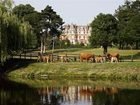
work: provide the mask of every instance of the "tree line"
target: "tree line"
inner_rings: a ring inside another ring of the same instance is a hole
[[[14,52],[22,51],[25,49],[31,48],[36,48],[40,47],[41,51],[41,53],[44,53],[47,45],[52,48],[54,40],[57,40],[56,44],[60,44],[60,47],[65,47],[70,46],[70,45],[69,41],[61,41],[60,43],[59,37],[62,33],[63,27],[62,27],[64,23],[63,20],[51,6],[47,5],[44,10],[41,10],[41,12],[36,11],[34,7],[33,7],[29,4],[24,5],[22,4],[13,7],[13,0],[0,0],[0,59],[1,63],[5,62],[8,55],[12,54]],[[90,35],[89,41],[91,46],[94,47],[102,46],[104,49],[104,55],[105,53],[106,55],[108,46],[117,46],[121,49],[123,49],[129,47],[137,49],[139,48],[140,43],[140,1],[138,0],[132,2],[126,1],[123,6],[119,6],[114,15],[110,14],[105,14],[101,13],[94,18],[90,25],[92,28],[91,37]]]
[[[114,15],[110,14],[105,14],[101,13],[95,17],[91,24],[90,25],[92,28],[91,36],[90,36],[89,40],[92,47],[95,47],[102,46],[104,50],[104,55],[105,53],[106,55],[108,46],[118,46],[120,50],[121,49],[128,48],[139,49],[140,43],[139,44],[140,40],[140,1],[138,0],[134,1],[127,1],[121,6],[116,10]]]

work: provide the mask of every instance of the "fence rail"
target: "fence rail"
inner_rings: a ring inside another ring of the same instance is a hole
[[[37,59],[38,56],[37,55],[29,54],[19,54],[15,55],[11,55],[11,58],[14,59]]]
[[[38,59],[38,55],[36,54],[28,54],[24,53],[26,54],[17,54],[11,55],[10,59],[11,58],[14,59],[24,59],[37,60]],[[73,60],[73,62],[76,58],[76,60],[79,59],[79,54],[63,54],[63,56],[69,59],[69,60]],[[59,60],[62,55],[62,54],[58,55],[60,54],[54,54],[52,55],[53,61]]]

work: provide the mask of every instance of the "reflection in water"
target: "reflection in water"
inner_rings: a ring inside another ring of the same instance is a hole
[[[80,104],[84,103],[83,105],[96,104],[95,102],[99,103],[98,102],[97,95],[102,93],[107,95],[104,97],[114,97],[119,91],[119,89],[117,88],[111,87],[113,88],[108,88],[102,87],[104,88],[98,87],[82,86],[64,86],[62,87],[50,87],[42,88],[38,89],[38,94],[39,94],[41,98],[40,99],[43,104],[44,105],[47,103],[49,104],[60,105],[61,105],[61,103],[68,105],[68,104],[71,105],[77,104],[76,105],[79,103],[79,105],[82,105]],[[97,105],[101,105],[103,104],[99,104]],[[111,105],[113,104],[109,104],[107,105]]]
[[[134,90],[122,89],[113,87],[107,88],[108,87],[86,86],[77,86],[79,85],[73,86],[51,86],[39,88],[36,89],[28,87],[28,86],[15,83],[7,82],[0,82],[1,83],[2,83],[0,89],[0,105],[139,105],[140,95],[140,90]]]

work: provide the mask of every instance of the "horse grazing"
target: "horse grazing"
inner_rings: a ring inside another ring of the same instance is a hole
[[[111,53],[113,54],[108,53],[107,56],[108,60],[112,62],[119,62],[119,57],[120,57],[119,53]]]
[[[101,63],[105,62],[103,57],[100,55],[95,57],[95,62],[97,63]]]
[[[95,61],[95,55],[94,54],[86,53],[80,53],[80,60],[82,63],[84,59],[85,60],[88,62],[90,60]]]
[[[37,62],[47,62],[47,63],[52,61],[52,55],[48,54],[50,55],[44,55],[39,52],[38,55]]]
[[[68,54],[62,54],[64,55],[60,55],[60,61],[63,62],[68,62],[69,61],[67,55]]]
[[[50,55],[44,55],[43,58],[43,62],[48,62],[46,63],[50,62]]]

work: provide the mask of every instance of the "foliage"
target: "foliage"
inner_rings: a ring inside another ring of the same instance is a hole
[[[59,41],[59,42],[60,48],[59,46],[60,50],[62,48],[69,48],[71,45],[70,41],[67,39],[65,40],[63,40]]]
[[[13,10],[10,9],[11,5],[9,5],[11,0],[9,0],[4,1],[0,2],[0,26],[3,26],[1,27],[0,28],[0,60],[2,65],[6,60],[8,55],[12,53],[14,51],[18,51],[23,49],[30,45],[32,37],[35,34],[32,32],[32,28],[27,22],[21,21],[14,15],[10,12]],[[5,2],[7,1],[7,3]]]
[[[46,8],[40,12],[35,11],[35,10],[30,4],[26,4],[26,5],[21,4],[19,5],[15,7],[14,6],[13,13],[17,15],[19,19],[24,20],[29,22],[29,23],[33,28],[33,32],[35,33],[36,37],[34,37],[34,39],[37,38],[37,46],[40,46],[41,44],[41,53],[42,51],[43,49],[45,53],[45,49],[43,48],[46,48],[47,44],[51,41],[53,36],[59,36],[61,34],[63,21],[61,17],[53,10],[51,6],[46,6]],[[48,46],[48,48],[50,47],[52,46]]]
[[[46,49],[46,39],[50,36],[52,38],[51,40],[56,37],[59,37],[60,33],[61,35],[62,30],[62,26],[64,22],[63,22],[62,18],[58,15],[57,14],[52,8],[51,6],[46,6],[46,7],[45,9],[41,11],[41,19],[40,23],[41,31],[42,32],[41,35],[42,35],[41,38],[41,53],[45,53]]]
[[[62,30],[62,26],[64,22],[63,22],[62,18],[58,15],[57,14],[52,8],[51,6],[46,6],[46,8],[45,9],[41,11],[42,19],[41,17],[41,22],[40,23],[42,27],[40,28],[45,29],[45,33],[48,34],[48,33],[52,36],[59,36]]]
[[[118,41],[119,45],[119,48],[123,49],[125,47],[123,46],[127,46],[129,45],[134,46],[134,44],[137,50],[139,46],[140,36],[140,30],[139,32],[140,22],[139,18],[140,14],[140,1],[138,0],[132,2],[126,1],[124,5],[120,6],[116,11],[115,15],[118,20],[119,28],[118,37],[119,43]]]
[[[28,22],[32,27],[33,34],[28,36],[28,39],[30,36],[30,41],[31,39],[30,44],[30,45],[26,47],[29,48],[27,47],[32,48],[33,48],[37,46],[37,41],[39,44],[40,40],[40,35],[39,37],[40,32],[39,28],[37,27],[39,27],[40,15],[37,11],[35,11],[34,7],[33,7],[29,4],[24,5],[22,4],[19,5],[14,7],[12,13],[13,11],[13,15],[14,13],[20,20]]]
[[[131,38],[128,40],[130,41],[125,43],[132,45],[130,46],[135,46],[136,49],[138,49],[140,44],[139,41],[140,43],[140,13],[137,14],[131,18],[129,22],[128,21],[128,25],[127,29],[128,29],[127,33],[126,33],[128,38]]]
[[[89,40],[92,46],[98,45],[103,46],[104,50],[104,54],[107,53],[107,47],[113,42],[115,42],[117,30],[117,21],[114,16],[113,16],[110,14],[104,14],[100,13],[92,22],[91,24],[92,30],[90,38],[90,40]]]
[[[34,9],[30,4],[26,4],[26,5],[21,4],[19,5],[14,7],[13,9],[13,13],[17,15],[19,17],[17,18],[21,18],[20,19],[29,14],[34,13],[35,10]]]

